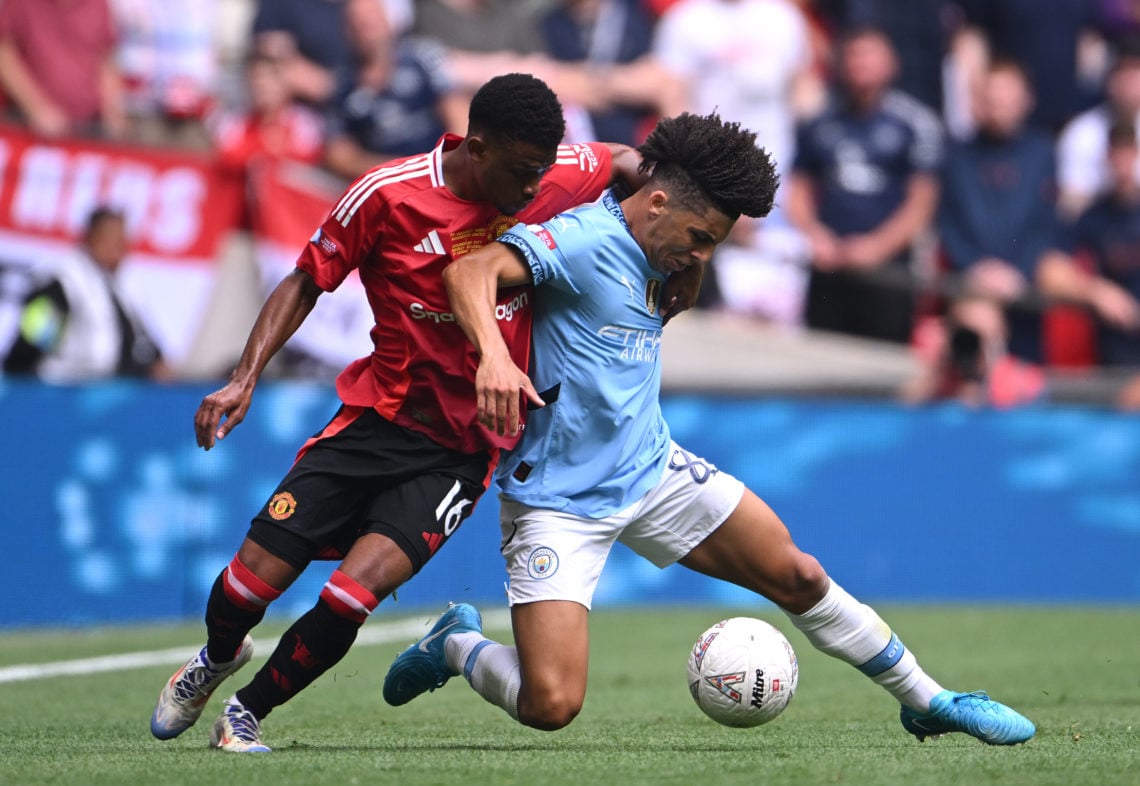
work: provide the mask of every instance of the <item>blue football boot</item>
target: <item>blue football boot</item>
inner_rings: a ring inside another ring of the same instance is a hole
[[[929,714],[922,715],[907,707],[900,708],[900,720],[904,729],[922,741],[929,737],[934,738],[950,732],[964,732],[990,745],[1011,745],[1025,742],[1034,736],[1036,729],[1032,722],[1012,709],[989,698],[985,692],[959,693],[944,690],[933,698]]]
[[[448,636],[462,632],[482,632],[481,615],[474,606],[465,603],[450,604],[448,608],[425,636],[395,658],[385,678],[383,686],[383,697],[388,704],[395,706],[403,705],[425,692],[432,691],[442,686],[458,672],[449,667],[445,659],[444,644]]]

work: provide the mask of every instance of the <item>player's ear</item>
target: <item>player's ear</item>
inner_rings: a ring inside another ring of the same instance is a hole
[[[670,196],[664,190],[658,189],[654,189],[649,195],[648,202],[650,212],[655,215],[659,215],[669,209]]]
[[[478,161],[484,160],[489,156],[490,146],[484,138],[478,135],[473,135],[468,137],[467,142],[468,151],[471,157]]]

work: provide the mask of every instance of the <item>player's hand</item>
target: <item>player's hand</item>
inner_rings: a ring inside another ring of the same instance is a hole
[[[705,266],[697,264],[685,268],[669,275],[665,282],[658,308],[663,320],[663,324],[667,324],[671,318],[695,306],[701,290]]]
[[[251,404],[253,389],[251,385],[232,381],[223,388],[206,396],[201,403],[195,415],[195,429],[197,445],[208,451],[214,446],[216,440],[221,440],[234,428],[241,423]]]
[[[538,394],[528,376],[514,364],[509,355],[483,356],[476,374],[477,413],[480,423],[497,434],[514,436],[518,434],[521,420],[520,391],[536,406],[544,406],[544,402]]]

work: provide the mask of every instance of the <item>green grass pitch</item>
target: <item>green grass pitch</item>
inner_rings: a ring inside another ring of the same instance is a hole
[[[384,672],[396,652],[413,639],[356,647],[334,670],[265,721],[262,734],[275,753],[240,756],[207,749],[208,729],[223,699],[263,662],[266,651],[213,697],[200,724],[172,742],[152,740],[147,724],[158,690],[178,663],[128,668],[106,673],[18,680],[2,678],[13,666],[173,648],[192,654],[202,636],[200,625],[132,627],[83,631],[0,631],[0,785],[66,784],[93,786],[376,784],[665,785],[818,786],[822,784],[932,786],[946,785],[1107,786],[1140,784],[1140,608],[884,606],[879,609],[927,671],[953,690],[984,689],[1037,722],[1038,736],[1027,745],[996,749],[959,734],[920,744],[900,729],[895,701],[852,668],[816,652],[774,609],[702,608],[602,609],[593,612],[589,690],[584,711],[569,728],[552,734],[523,728],[477,696],[460,678],[402,708],[387,707],[379,696]],[[746,730],[721,728],[703,716],[686,692],[686,655],[697,634],[721,617],[752,613],[774,623],[789,637],[800,659],[800,689],[784,714],[767,726]],[[409,617],[408,611],[386,603],[364,631]],[[259,639],[279,635],[284,625],[275,620],[254,631]],[[426,610],[410,616],[428,626],[436,613]],[[489,635],[508,640],[507,630],[488,629]]]

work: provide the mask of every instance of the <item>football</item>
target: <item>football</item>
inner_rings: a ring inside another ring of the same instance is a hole
[[[746,617],[735,617],[720,621],[703,632],[694,644],[688,659],[688,682],[691,695],[703,712],[715,721],[729,727],[754,727],[772,721],[787,707],[795,692],[798,682],[798,662],[793,648],[779,629],[762,620]]]

